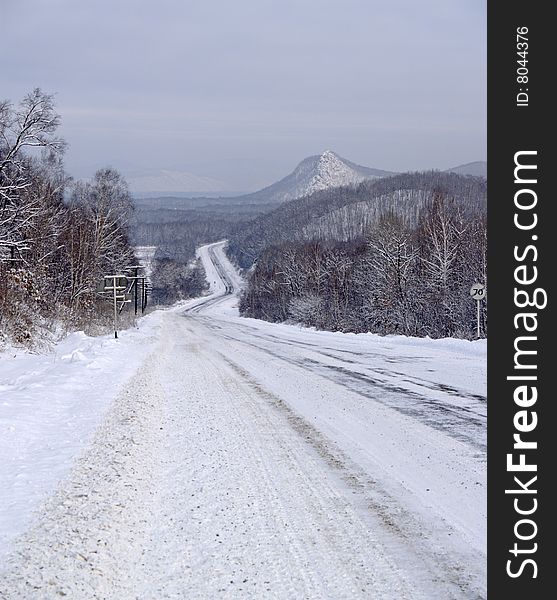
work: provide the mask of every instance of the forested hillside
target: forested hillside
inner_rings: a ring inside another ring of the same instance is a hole
[[[133,220],[134,241],[139,245],[157,245],[157,256],[180,261],[192,259],[198,246],[229,237],[239,231],[250,230],[245,225],[259,216],[270,212],[289,200],[296,201],[318,190],[338,188],[344,185],[354,185],[364,180],[385,177],[392,173],[355,164],[329,150],[320,155],[310,156],[301,161],[291,173],[267,187],[252,193],[229,197],[197,197],[189,198],[171,197],[135,198],[136,211]]]
[[[466,215],[486,210],[487,184],[484,179],[436,171],[422,173],[409,173],[363,182],[358,185],[324,190],[286,203],[272,211],[260,216],[246,226],[238,229],[230,238],[229,253],[241,268],[249,268],[267,245],[290,240],[356,239],[367,235],[369,229],[382,214],[393,213],[400,217],[405,224],[413,225],[417,223],[421,210],[437,192],[454,199],[461,212]]]
[[[201,294],[205,288],[202,268],[195,258],[196,249],[204,244],[227,238],[240,224],[244,224],[265,210],[270,210],[267,204],[245,204],[232,198],[182,198],[165,197],[161,198],[134,199],[135,210],[131,220],[132,239],[135,245],[156,246],[152,276],[153,289],[152,300],[155,304],[168,305],[180,300]]]
[[[285,204],[272,212],[261,216],[232,236],[228,252],[241,267],[250,268],[248,284],[239,308],[244,315],[274,321],[292,320],[323,329],[358,332],[370,331],[418,336],[472,338],[476,333],[476,306],[469,296],[470,286],[475,282],[486,283],[486,182],[483,178],[465,177],[451,173],[429,172],[406,174],[364,183],[356,187],[326,190]],[[482,307],[482,333],[487,331],[487,313],[485,303]]]
[[[10,343],[31,345],[41,338],[40,334],[68,327],[91,327],[102,320],[103,306],[95,290],[104,274],[113,272],[133,263],[134,259],[128,236],[128,222],[133,207],[125,182],[117,172],[111,169],[99,170],[90,183],[73,183],[65,173],[63,163],[64,141],[56,135],[60,119],[54,108],[52,97],[36,89],[15,106],[7,101],[0,103],[0,345]]]
[[[155,198],[143,200],[134,199],[135,210],[131,222],[132,237],[135,245],[150,245],[157,246],[157,257],[186,261],[191,260],[195,255],[195,251],[200,245],[227,238],[239,225],[243,225],[261,213],[277,206],[227,203],[220,203],[210,199]]]

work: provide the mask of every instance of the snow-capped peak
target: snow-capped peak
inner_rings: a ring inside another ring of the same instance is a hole
[[[330,150],[326,150],[318,158],[315,171],[308,185],[307,193],[312,193],[319,190],[346,185],[356,184],[367,178],[364,174],[357,171],[346,163],[340,157]]]
[[[322,154],[311,156],[301,161],[292,173],[276,183],[251,195],[252,198],[267,201],[286,201],[302,197],[324,189],[357,184],[364,180],[391,175],[392,173],[358,165],[347,160],[330,150],[325,150]]]

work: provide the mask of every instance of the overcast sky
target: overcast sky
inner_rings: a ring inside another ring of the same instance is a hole
[[[62,134],[69,143],[66,165],[71,174],[81,177],[108,163],[126,172],[149,168],[173,168],[223,180],[230,189],[253,190],[284,176],[303,158],[330,148],[350,160],[368,166],[396,171],[446,167],[486,158],[486,0],[91,0],[0,0],[0,25],[3,49],[0,55],[0,98],[16,101],[35,86],[56,94],[56,103],[63,120]]]

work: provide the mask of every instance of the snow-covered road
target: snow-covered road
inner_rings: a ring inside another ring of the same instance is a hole
[[[123,387],[88,446],[28,529],[14,543],[0,580],[0,598],[32,598],[187,599],[240,598],[314,599],[371,598],[380,600],[485,598],[485,424],[485,344],[451,340],[427,340],[330,333],[239,318],[234,291],[243,284],[218,243],[200,248],[212,294],[162,314],[156,342],[131,385]]]

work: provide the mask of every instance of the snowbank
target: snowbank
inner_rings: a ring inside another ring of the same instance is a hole
[[[59,342],[49,354],[33,354],[20,350],[10,349],[0,354],[0,498],[0,559],[6,550],[8,542],[25,529],[38,505],[47,498],[74,463],[76,457],[89,441],[111,403],[125,384],[156,345],[162,312],[156,311],[140,320],[138,328],[122,331],[117,341],[110,335],[90,338],[82,332],[72,333]]]

